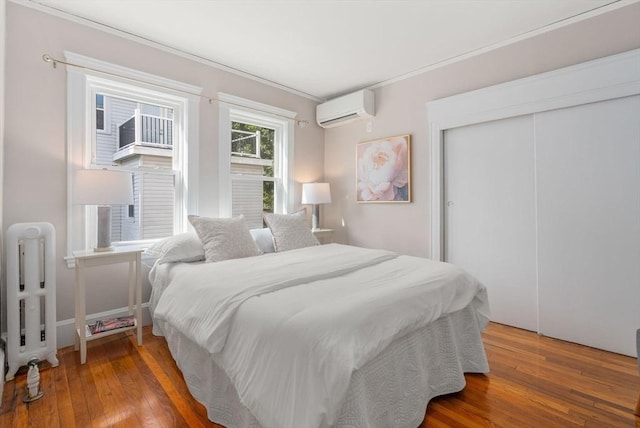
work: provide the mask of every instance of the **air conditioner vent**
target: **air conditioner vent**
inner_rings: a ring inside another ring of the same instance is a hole
[[[363,90],[333,99],[317,106],[317,123],[321,126],[327,128],[338,126],[363,118],[374,117],[374,93],[369,90]]]

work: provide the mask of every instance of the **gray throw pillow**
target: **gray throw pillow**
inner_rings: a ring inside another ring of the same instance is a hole
[[[274,237],[274,244],[276,252],[286,251],[315,245],[319,245],[319,242],[313,234],[306,221],[305,211],[302,210],[292,214],[269,214],[265,215],[265,221],[269,227]]]
[[[205,254],[205,260],[208,262],[216,262],[231,259],[262,255],[255,243],[243,218],[212,218],[189,215],[189,220],[193,226],[203,245]]]

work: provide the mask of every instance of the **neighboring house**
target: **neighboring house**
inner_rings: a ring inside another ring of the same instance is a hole
[[[173,111],[163,107],[140,103],[134,101],[98,94],[96,98],[96,165],[117,165],[134,172],[132,182],[134,197],[134,204],[129,206],[114,207],[112,211],[112,241],[125,241],[160,238],[173,234],[174,177],[171,173],[173,152]]]

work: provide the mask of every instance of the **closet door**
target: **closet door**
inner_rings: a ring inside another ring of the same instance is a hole
[[[447,130],[444,136],[444,221],[445,225],[444,248],[445,260],[458,265],[477,277],[487,287],[493,321],[532,330],[537,330],[537,302],[535,252],[535,231],[533,129],[532,116],[523,116]]]
[[[536,140],[538,204],[540,333],[547,335],[629,355],[635,355],[635,330],[640,327],[640,95],[536,114]]]

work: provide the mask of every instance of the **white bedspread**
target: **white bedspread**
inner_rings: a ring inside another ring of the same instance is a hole
[[[184,335],[209,351],[234,384],[243,403],[264,427],[315,427],[332,425],[340,409],[353,372],[373,358],[393,340],[426,325],[442,315],[458,311],[471,303],[475,308],[480,324],[484,326],[488,320],[488,307],[485,288],[473,278],[452,265],[381,251],[331,244],[292,251],[199,266],[177,272],[158,301],[153,318],[170,324]]]

